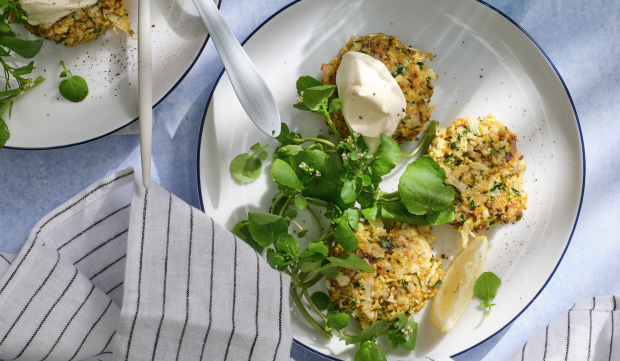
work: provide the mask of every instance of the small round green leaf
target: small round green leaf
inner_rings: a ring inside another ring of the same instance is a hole
[[[297,211],[289,208],[285,212],[285,214],[288,218],[293,219],[297,216]]]
[[[337,98],[335,98],[330,103],[328,112],[331,113],[335,113],[341,110],[343,106],[343,103],[341,99]]]
[[[62,96],[66,99],[72,102],[80,102],[84,100],[87,96],[89,91],[88,86],[84,78],[77,76],[73,76],[68,79],[64,80],[60,83],[59,90]]]
[[[280,184],[288,186],[288,187],[300,190],[303,189],[303,185],[289,164],[279,159],[277,159],[272,163],[271,168],[271,173],[274,180]]]
[[[336,228],[334,237],[336,242],[340,245],[346,250],[351,252],[355,251],[358,247],[358,242],[357,238],[351,229],[348,223],[340,223]]]
[[[297,240],[291,235],[287,233],[282,233],[277,237],[276,246],[279,253],[288,255],[291,258],[295,258],[299,251],[299,246]]]
[[[348,314],[344,313],[338,313],[336,314],[328,317],[326,324],[327,326],[337,330],[341,330],[349,324],[350,318]]]
[[[262,162],[258,159],[246,153],[243,153],[234,158],[230,166],[230,170],[234,178],[240,181],[245,183],[249,183],[254,181],[260,177],[262,170]]]
[[[260,144],[258,141],[257,143],[251,146],[250,149],[254,151],[258,150],[260,148]]]
[[[268,153],[264,150],[260,152],[257,157],[262,161],[265,161],[268,157]]]
[[[10,26],[6,23],[4,22],[0,22],[0,31],[7,32],[11,31],[11,30]]]
[[[317,309],[321,310],[325,310],[328,308],[329,304],[331,301],[328,295],[323,292],[319,291],[314,293],[311,296],[311,300],[317,308]]]
[[[300,209],[305,209],[307,206],[307,202],[305,198],[303,196],[299,195],[294,199],[295,206]]]
[[[276,268],[279,266],[284,265],[285,261],[282,255],[274,251],[273,249],[269,248],[267,251],[267,260],[270,265],[274,268]]]

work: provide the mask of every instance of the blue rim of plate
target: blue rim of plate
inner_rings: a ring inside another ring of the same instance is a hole
[[[450,357],[455,357],[470,351],[494,337],[501,332],[522,314],[536,299],[545,288],[555,273],[561,262],[569,246],[579,219],[585,189],[586,167],[585,146],[578,115],[573,101],[569,91],[564,81],[559,72],[549,57],[539,44],[518,24],[508,16],[493,6],[481,0],[472,0],[495,11],[509,21],[526,35],[545,57],[554,70],[564,88],[573,110],[577,124],[581,143],[583,162],[583,171],[582,188],[576,218],[567,243],[565,248],[558,262],[549,277],[541,288],[527,305],[509,322],[487,338],[468,348]],[[226,69],[223,69],[214,84],[206,104],[200,129],[198,142],[197,157],[197,179],[199,200],[201,209],[204,213],[204,206],[203,202],[200,178],[200,153],[203,129],[207,112],[215,90]],[[260,25],[241,43],[242,47],[257,32],[268,22],[285,10],[304,0],[295,0],[282,8],[268,18]],[[304,349],[329,360],[342,361],[342,360],[321,353],[293,338],[293,342]]]
[[[137,117],[124,125],[109,132],[91,139],[75,143],[65,145],[48,147],[22,147],[4,146],[5,149],[22,150],[51,150],[71,147],[91,142],[103,138],[129,126],[139,120],[139,117]],[[165,95],[152,106],[153,110],[171,94],[180,84],[185,78],[198,60],[210,38],[208,33],[207,36],[196,56],[184,73],[174,85],[169,90]],[[219,0],[217,7],[220,8],[223,0]]]

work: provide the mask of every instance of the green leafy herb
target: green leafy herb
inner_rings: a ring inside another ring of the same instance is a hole
[[[363,342],[369,340],[374,339],[380,331],[386,324],[388,321],[388,319],[382,319],[384,320],[379,320],[374,323],[370,326],[356,335],[345,339],[346,344],[353,344]]]
[[[388,340],[391,348],[395,349],[399,346],[411,351],[415,350],[415,346],[417,335],[418,324],[413,321],[409,321],[405,314],[400,314],[398,320],[388,327]]]
[[[299,251],[299,245],[296,239],[291,235],[287,233],[282,233],[277,236],[276,247],[278,253],[285,255],[287,260],[293,260],[297,258]]]
[[[338,133],[330,118],[329,114],[336,112],[342,108],[342,104],[341,100],[332,99],[332,103],[336,102],[336,104],[329,104],[329,100],[328,100],[335,90],[335,85],[323,85],[320,81],[308,76],[302,76],[297,81],[296,86],[300,102],[294,104],[294,107],[300,110],[311,111],[321,115],[326,119],[332,131],[335,135],[338,143],[341,141]]]
[[[371,267],[364,261],[360,258],[354,255],[342,255],[338,257],[327,257],[327,260],[330,261],[329,267],[339,267],[362,271],[370,273],[375,273],[374,269]]]
[[[267,260],[268,262],[273,268],[280,269],[280,266],[285,266],[286,262],[283,256],[279,253],[268,247],[267,252]]]
[[[322,242],[318,241],[309,243],[306,250],[300,254],[300,257],[304,257],[313,256],[317,260],[322,260],[326,258],[328,254],[328,247]]]
[[[248,213],[249,230],[252,236],[257,243],[264,247],[266,247],[276,242],[277,238],[280,234],[288,231],[288,226],[285,219],[277,215],[267,213],[253,212]]]
[[[378,176],[383,176],[389,174],[401,160],[401,152],[397,143],[390,137],[382,133],[381,134],[381,144],[376,153],[374,159],[371,164],[370,169],[373,175]]]
[[[320,310],[324,310],[328,309],[329,305],[331,302],[329,296],[323,292],[319,291],[316,292],[311,295],[311,299],[315,306]]]
[[[301,190],[303,187],[302,183],[289,163],[279,159],[276,159],[271,166],[271,174],[274,180],[280,184],[287,186],[294,189]]]
[[[294,202],[295,206],[299,208],[300,209],[305,209],[307,206],[307,202],[305,198],[303,196],[299,195],[295,198]]]
[[[364,341],[360,344],[360,348],[356,352],[354,357],[354,361],[387,361],[386,357],[382,350],[377,346],[374,340]]]
[[[358,230],[361,215],[370,220],[392,220],[421,225],[449,223],[454,217],[455,207],[451,204],[455,194],[453,187],[444,184],[446,177],[445,172],[431,157],[424,155],[409,165],[399,180],[399,190],[390,193],[380,190],[382,177],[391,173],[404,156],[410,157],[421,151],[425,154],[435,135],[437,122],[431,121],[414,153],[404,155],[395,141],[387,136],[381,135],[381,145],[375,154],[370,153],[363,137],[355,133],[341,140],[329,115],[342,110],[342,101],[334,96],[335,86],[324,85],[318,80],[311,77],[300,77],[297,82],[298,101],[293,107],[321,115],[328,123],[336,138],[335,144],[322,135],[307,139],[290,130],[283,122],[271,167],[271,178],[277,183],[277,191],[272,197],[272,204],[266,212],[249,212],[247,221],[240,222],[235,226],[234,233],[260,252],[266,247],[267,261],[274,268],[291,276],[290,296],[303,316],[318,333],[329,339],[336,333],[349,344],[360,344],[355,360],[383,361],[386,357],[373,340],[386,335],[390,345],[411,350],[415,348],[417,324],[406,317],[410,309],[388,328],[388,319],[379,319],[364,331],[353,335],[343,332],[351,319],[321,291],[310,296],[307,290],[325,277],[332,283],[342,268],[371,273],[376,272],[366,261],[356,255],[360,241],[354,231]],[[295,221],[300,209],[306,210],[313,218],[318,235]],[[258,143],[251,147],[254,155],[246,155],[246,159],[256,157],[261,162],[262,149]],[[337,257],[330,253],[329,245],[339,244],[345,251]],[[394,249],[395,245],[385,236],[378,240],[384,249]],[[422,287],[418,278],[417,283],[399,282],[401,289]],[[414,69],[400,64],[396,71],[401,74]],[[356,290],[364,287],[362,282],[353,281]],[[299,239],[307,240],[307,248],[300,247]],[[312,317],[309,312],[317,313],[321,320]],[[377,309],[387,310],[387,305],[378,305]],[[361,301],[352,299],[349,304],[354,305]],[[428,287],[439,287],[440,282],[436,282]],[[322,211],[315,211],[314,207],[322,207]],[[301,303],[302,296],[308,303]],[[260,173],[250,177],[256,179]]]
[[[253,238],[249,230],[249,222],[239,222],[233,227],[232,233],[240,238],[253,248],[259,253],[262,253],[264,247],[258,244]]]
[[[412,214],[417,215],[426,215],[429,221],[428,215],[434,212],[440,212],[450,210],[452,206],[452,201],[455,196],[455,191],[453,187],[444,184],[446,177],[445,172],[433,158],[429,156],[423,155],[414,162],[409,164],[399,181],[399,190],[401,199],[403,203]],[[444,219],[448,217],[441,217]]]
[[[326,327],[333,328],[331,329],[341,330],[347,326],[350,320],[350,318],[348,314],[344,313],[338,313],[327,317],[326,326]]]
[[[322,82],[310,76],[302,76],[297,80],[296,85],[298,95],[301,96],[302,94],[306,89],[314,87],[323,85]]]
[[[235,179],[245,183],[249,183],[254,181],[259,178],[262,172],[262,161],[266,160],[268,155],[263,149],[269,146],[268,144],[261,147],[259,142],[249,148],[255,152],[251,154],[245,153],[236,156],[231,163],[230,168],[231,173]]]
[[[379,236],[380,241],[381,243],[381,247],[391,250],[395,247],[394,246],[391,241],[388,240],[387,237],[383,236]]]
[[[12,67],[5,62],[4,57],[10,56],[14,53],[24,58],[32,58],[40,51],[44,38],[42,37],[35,40],[29,40],[17,39],[7,23],[10,20],[17,23],[21,23],[27,17],[19,2],[15,1],[1,0],[0,5],[1,14],[0,15],[0,62],[4,71],[5,87],[5,91],[0,92],[0,150],[10,138],[10,132],[6,121],[2,117],[8,109],[10,119],[13,103],[18,96],[42,83],[45,79],[39,76],[34,79],[30,78],[23,78],[22,76],[31,73],[34,69],[34,61],[22,67]],[[11,78],[17,82],[17,86],[11,85]]]
[[[490,302],[494,299],[501,284],[501,280],[498,276],[491,272],[483,272],[480,276],[476,281],[474,288],[474,295],[482,300],[480,304],[482,308],[488,308],[488,311],[485,317],[489,315],[491,310],[491,307],[495,305]]]
[[[348,223],[340,223],[336,228],[334,237],[337,243],[341,245],[344,249],[351,252],[355,251],[358,247],[358,242],[357,238],[353,233]]]
[[[88,86],[85,79],[79,76],[73,76],[71,72],[66,67],[62,60],[59,65],[62,66],[64,70],[61,75],[61,77],[67,77],[69,78],[62,81],[59,86],[59,90],[62,96],[66,99],[72,102],[80,102],[84,100],[87,96],[89,91]]]
[[[421,225],[425,226],[430,224],[428,220],[426,215],[416,215],[409,213],[406,207],[403,203],[393,202],[388,203],[380,203],[380,215],[381,217],[398,221],[410,224]],[[442,223],[432,223],[435,224],[444,224]]]
[[[330,104],[328,112],[331,113],[336,113],[341,110],[343,106],[343,102],[338,98],[335,98]]]

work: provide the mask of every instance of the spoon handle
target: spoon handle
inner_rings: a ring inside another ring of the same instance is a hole
[[[235,92],[241,104],[250,118],[260,130],[272,137],[280,135],[280,118],[274,97],[263,79],[237,40],[212,0],[193,0],[207,28],[215,46],[221,58]]]
[[[151,164],[152,130],[153,126],[152,119],[153,114],[152,105],[152,60],[151,37],[150,0],[138,0],[139,13],[138,20],[138,84],[139,94],[139,115],[140,137],[141,158],[143,181],[144,187],[148,189],[150,184],[151,172]]]

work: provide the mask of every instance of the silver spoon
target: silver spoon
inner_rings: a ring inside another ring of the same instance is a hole
[[[212,0],[193,0],[206,26],[223,63],[236,94],[241,104],[250,118],[260,130],[272,137],[280,135],[280,116],[273,96],[267,85],[235,37]]]

